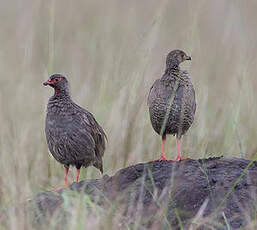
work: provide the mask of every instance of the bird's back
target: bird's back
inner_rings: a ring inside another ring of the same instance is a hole
[[[192,123],[194,118],[195,110],[196,106],[195,99],[195,94],[192,82],[189,75],[186,71],[177,70],[175,71],[166,72],[161,78],[156,80],[151,89],[149,93],[148,99],[148,103],[151,122],[154,129],[158,134],[170,134],[174,135],[176,134],[180,136],[184,134],[188,130]]]

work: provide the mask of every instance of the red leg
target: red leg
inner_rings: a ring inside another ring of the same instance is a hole
[[[65,186],[68,187],[68,183],[67,180],[68,182],[68,177],[69,167],[65,167]]]
[[[164,148],[165,146],[166,136],[163,136],[162,139],[162,150],[161,157],[158,159],[152,161],[168,161],[168,160],[165,155]]]
[[[177,149],[178,147],[177,158],[176,156],[175,160],[170,160],[173,161],[180,161],[188,159],[189,158],[182,158],[181,155],[181,139],[179,138],[177,138]]]
[[[75,181],[78,182],[80,173],[80,169],[77,169],[76,176],[76,177]]]
[[[62,187],[57,188],[53,190],[53,192],[57,192],[61,190],[61,189],[65,189],[64,188],[69,186],[68,183],[68,177],[69,167],[65,167],[65,178],[64,176],[65,185]]]

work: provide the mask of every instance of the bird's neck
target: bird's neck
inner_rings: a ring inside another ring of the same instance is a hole
[[[165,72],[162,77],[161,79],[164,81],[168,81],[168,82],[180,79],[181,76],[183,71],[181,71],[180,67],[177,65],[173,65],[166,68]]]
[[[166,74],[176,71],[174,72],[179,71],[180,71],[180,69],[178,61],[174,60],[170,60],[166,62],[166,68],[165,72]]]
[[[69,91],[66,89],[67,90],[62,90],[55,88],[54,89],[55,91],[53,97],[52,95],[52,99],[56,100],[61,99],[65,99],[63,100],[67,99],[71,99]]]
[[[167,66],[165,72],[165,74],[169,75],[173,73],[177,73],[180,72],[180,68],[179,65],[169,65],[171,66]]]
[[[67,89],[62,89],[54,88],[54,95],[52,95],[56,98],[70,98],[70,94],[69,89],[65,88]]]

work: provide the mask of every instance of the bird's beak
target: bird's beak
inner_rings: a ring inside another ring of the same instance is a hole
[[[191,58],[192,57],[188,56],[187,55],[186,60],[191,60]]]
[[[48,80],[42,84],[45,86],[50,85],[51,84],[51,80]]]

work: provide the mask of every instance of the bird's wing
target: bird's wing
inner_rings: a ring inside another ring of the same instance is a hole
[[[72,116],[72,121],[67,124],[66,127],[67,134],[66,132],[67,139],[66,143],[67,149],[71,149],[70,150],[76,159],[83,159],[88,158],[93,159],[95,156],[95,149],[96,143],[89,127],[79,114],[74,114],[74,116]]]
[[[75,106],[80,109],[78,109],[78,110],[82,119],[82,122],[92,137],[95,143],[95,152],[97,157],[102,157],[104,154],[105,146],[107,138],[107,136],[102,128],[95,119],[93,115],[88,111],[81,107],[77,105]]]
[[[97,122],[92,114],[88,112],[87,114],[90,124],[92,132],[92,135],[96,144],[96,152],[97,156],[103,157],[102,156],[104,155],[105,147],[106,147],[105,145],[107,140],[107,136],[104,131],[102,127]]]

